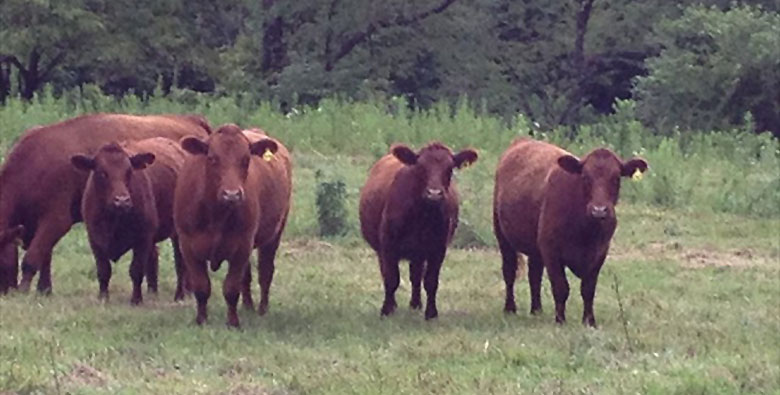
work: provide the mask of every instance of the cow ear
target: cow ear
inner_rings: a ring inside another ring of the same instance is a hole
[[[24,231],[24,228],[21,224],[4,231],[0,231],[0,246],[3,246],[21,237]]]
[[[478,155],[476,151],[472,149],[465,149],[456,154],[454,158],[455,167],[459,168],[464,168],[469,166],[478,160]]]
[[[206,155],[208,152],[208,144],[196,137],[190,136],[182,139],[180,143],[182,148],[189,153],[193,155]]]
[[[78,154],[71,157],[71,162],[73,166],[80,170],[87,171],[87,172],[92,171],[95,167],[95,163],[94,159],[84,155]]]
[[[402,144],[398,144],[391,147],[391,152],[398,160],[404,164],[409,165],[415,165],[417,161],[418,155],[407,146]]]
[[[153,163],[155,159],[155,155],[151,153],[140,153],[130,157],[130,161],[132,166],[134,170],[140,170],[145,169],[149,165]]]
[[[278,149],[278,145],[273,139],[265,138],[250,144],[250,154],[258,156],[262,156],[268,151],[275,155]]]
[[[621,175],[625,177],[632,176],[637,170],[643,173],[648,169],[648,164],[643,158],[635,157],[622,163],[621,170]]]
[[[571,155],[565,155],[558,158],[558,164],[561,168],[570,173],[575,174],[580,174],[582,170],[582,164],[579,159]]]

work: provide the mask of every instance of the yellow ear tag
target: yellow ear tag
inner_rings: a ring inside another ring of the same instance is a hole
[[[266,149],[262,156],[263,160],[267,161],[265,162],[269,162],[274,159],[274,154],[270,149]]]
[[[643,173],[637,168],[631,177],[633,181],[637,182],[642,180],[643,176]]]

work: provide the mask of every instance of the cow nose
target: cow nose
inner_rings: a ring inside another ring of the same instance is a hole
[[[443,199],[444,195],[443,190],[436,188],[427,188],[425,192],[425,195],[426,199],[433,201],[439,201]]]
[[[113,203],[116,208],[124,209],[132,207],[132,203],[130,195],[118,195],[114,197],[114,199]]]
[[[594,218],[603,219],[607,217],[608,213],[608,207],[606,206],[593,206],[591,210],[591,214]]]
[[[223,190],[221,194],[221,198],[224,202],[231,203],[240,202],[243,197],[243,190],[239,188],[240,189],[228,190]]]

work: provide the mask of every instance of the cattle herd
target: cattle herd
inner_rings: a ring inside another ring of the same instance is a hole
[[[237,301],[252,309],[250,254],[258,250],[259,314],[267,313],[277,251],[289,213],[292,190],[292,166],[289,152],[282,143],[259,129],[243,129],[230,123],[213,130],[203,117],[191,115],[151,115],[93,114],[27,130],[12,147],[0,169],[0,295],[15,287],[26,292],[38,273],[37,291],[47,294],[52,290],[51,269],[53,247],[76,222],[84,221],[97,269],[100,299],[108,299],[113,262],[132,249],[129,272],[132,282],[131,304],[141,304],[144,277],[149,292],[157,293],[158,253],[156,243],[169,239],[173,249],[177,281],[175,301],[192,292],[197,303],[196,323],[207,321],[207,303],[211,293],[209,270],[215,271],[227,260],[227,271],[222,290],[227,306],[227,325],[238,326]],[[580,159],[553,145],[523,137],[513,142],[501,157],[495,177],[493,220],[506,288],[505,312],[516,312],[514,286],[520,253],[527,256],[532,315],[542,311],[540,291],[543,272],[546,267],[553,294],[556,322],[565,323],[565,304],[570,292],[564,268],[582,279],[583,323],[595,327],[593,301],[597,280],[617,224],[615,210],[622,178],[648,170],[647,162],[639,157],[624,161],[607,148],[597,148]],[[385,293],[380,315],[391,315],[397,306],[395,294],[400,282],[399,261],[409,260],[412,309],[422,309],[421,286],[426,290],[425,319],[437,318],[436,296],[441,267],[458,222],[459,199],[452,173],[477,161],[477,152],[469,148],[454,154],[446,145],[434,141],[416,152],[404,144],[396,144],[372,166],[360,195],[359,216],[362,235],[377,255]],[[18,244],[26,251],[19,265]]]

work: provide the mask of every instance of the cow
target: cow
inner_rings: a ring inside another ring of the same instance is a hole
[[[581,159],[554,145],[526,138],[522,138],[513,142],[500,158],[495,178],[494,195],[494,230],[502,257],[502,270],[506,287],[505,312],[515,313],[514,287],[519,253],[528,256],[528,278],[531,297],[531,314],[538,314],[542,310],[540,291],[543,272],[546,267],[556,306],[556,323],[565,323],[565,304],[569,294],[569,287],[564,270],[567,266],[581,281],[581,295],[584,301],[583,324],[595,327],[596,322],[593,311],[593,301],[599,272],[608,253],[610,242],[617,225],[615,210],[619,195],[620,179],[647,170],[649,164],[643,159],[637,157],[624,161],[608,148],[596,148]]]
[[[137,140],[160,136],[177,141],[182,137],[192,135],[205,137],[211,132],[208,123],[203,117],[192,115],[158,115],[142,116],[118,114],[92,114],[41,127],[37,127],[26,131],[11,149],[0,169],[0,231],[23,224],[22,246],[26,251],[21,265],[22,277],[19,289],[27,292],[35,275],[40,271],[37,286],[39,292],[48,294],[52,292],[51,273],[52,251],[57,242],[67,233],[73,224],[82,221],[81,202],[88,174],[71,166],[71,156],[78,154],[94,154],[102,146],[113,141]],[[0,253],[0,266],[7,268],[18,265],[15,245],[7,245]],[[5,279],[8,284],[16,284],[17,278]]]
[[[268,308],[268,296],[274,272],[274,262],[289,211],[291,192],[291,164],[288,151],[280,142],[263,134],[244,133],[236,124],[225,124],[205,140],[197,137],[186,137],[181,142],[181,146],[192,155],[186,160],[175,189],[174,221],[179,239],[189,286],[197,301],[196,324],[201,325],[207,321],[207,303],[211,290],[207,263],[213,271],[217,271],[223,261],[228,260],[228,271],[223,284],[223,295],[228,307],[227,326],[238,327],[237,305],[239,294],[243,293],[245,306],[253,305],[249,296],[249,258],[254,247],[259,252],[258,267],[261,296],[258,313],[264,315]]]
[[[453,170],[462,168],[475,162],[478,156],[475,150],[466,149],[455,154],[445,145],[438,142],[431,142],[416,153],[406,145],[400,144],[392,146],[389,153],[378,160],[370,170],[367,180],[360,193],[359,214],[362,235],[369,245],[377,254],[384,285],[385,297],[380,313],[382,317],[392,314],[396,307],[395,293],[400,283],[399,264],[400,259],[409,260],[410,278],[412,289],[410,307],[417,310],[422,307],[420,286],[424,276],[424,284],[427,296],[425,320],[437,317],[436,296],[440,271],[447,249],[458,223],[458,197],[455,184],[451,179]]]
[[[177,285],[174,300],[183,300],[182,265],[177,238],[174,233],[173,218],[173,196],[178,174],[184,162],[186,154],[177,143],[165,138],[158,137],[144,140],[127,142],[122,144],[110,143],[101,147],[94,156],[76,154],[70,159],[76,168],[90,173],[83,196],[81,210],[87,230],[89,241],[96,261],[99,286],[99,298],[108,300],[108,288],[111,275],[111,261],[115,262],[129,250],[133,249],[133,258],[130,268],[130,274],[133,284],[131,303],[135,305],[142,301],[141,283],[145,274],[148,288],[151,293],[157,293],[158,255],[155,243],[170,238],[173,248],[177,279]]]
[[[11,228],[0,231],[0,295],[7,294],[8,290],[17,286],[16,282],[18,279],[18,266],[16,263],[16,256],[17,250],[15,246],[16,241],[20,238],[24,231],[23,226],[18,225]]]

